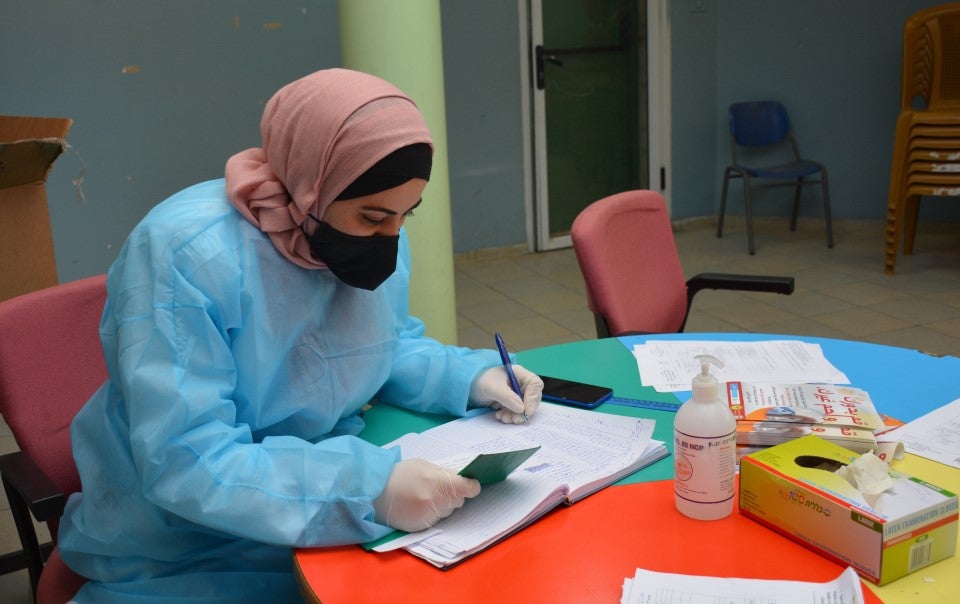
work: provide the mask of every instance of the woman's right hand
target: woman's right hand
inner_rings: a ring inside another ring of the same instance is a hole
[[[373,502],[376,522],[409,532],[424,530],[462,506],[467,498],[475,497],[480,491],[480,485],[478,481],[460,476],[452,470],[444,468],[422,459],[399,461],[394,467],[383,491]]]

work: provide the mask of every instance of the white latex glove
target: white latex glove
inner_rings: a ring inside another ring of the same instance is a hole
[[[467,498],[475,497],[480,491],[479,481],[459,476],[452,470],[441,467],[422,459],[402,460],[395,464],[383,492],[373,501],[376,522],[409,532],[424,530],[462,506]]]
[[[521,366],[514,364],[512,368],[523,395],[522,399],[512,390],[506,371],[503,367],[495,367],[488,369],[479,375],[471,386],[470,401],[479,406],[489,406],[497,409],[496,417],[504,423],[524,423],[536,411],[540,404],[544,384],[540,377]]]

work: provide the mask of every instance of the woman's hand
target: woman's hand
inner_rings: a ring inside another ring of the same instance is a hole
[[[496,418],[505,423],[522,423],[535,413],[540,404],[544,384],[540,377],[521,366],[513,364],[512,369],[523,394],[522,398],[512,390],[506,371],[503,367],[495,367],[488,369],[479,375],[471,387],[470,399],[476,406],[489,406],[497,409]]]
[[[374,501],[376,522],[409,532],[424,530],[462,506],[467,498],[475,497],[480,491],[479,481],[460,476],[453,471],[421,459],[399,461],[394,467],[383,491]]]

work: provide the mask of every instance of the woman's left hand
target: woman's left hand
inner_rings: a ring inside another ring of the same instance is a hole
[[[496,416],[501,422],[518,424],[527,421],[535,412],[540,404],[544,384],[540,377],[521,366],[513,364],[512,369],[523,394],[522,398],[512,390],[506,371],[503,367],[495,367],[488,369],[479,375],[471,387],[470,399],[475,405],[492,407],[496,410]]]

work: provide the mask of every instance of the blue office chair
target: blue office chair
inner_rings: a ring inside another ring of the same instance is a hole
[[[824,209],[828,247],[833,248],[833,238],[827,174],[826,169],[821,163],[801,158],[785,107],[777,101],[757,101],[731,104],[729,111],[729,124],[731,136],[731,152],[732,164],[725,169],[723,183],[717,231],[717,238],[722,237],[723,226],[729,180],[733,178],[743,178],[743,185],[749,254],[755,254],[755,250],[750,193],[751,188],[778,186],[795,186],[795,192],[790,227],[790,231],[795,231],[801,190],[804,185],[821,185]],[[744,165],[738,160],[737,152],[740,147],[755,160],[759,161],[777,152],[789,149],[789,153],[783,156],[789,161],[778,165],[758,167]],[[817,180],[805,180],[816,173],[821,177]],[[755,184],[751,179],[762,179],[761,184]]]

